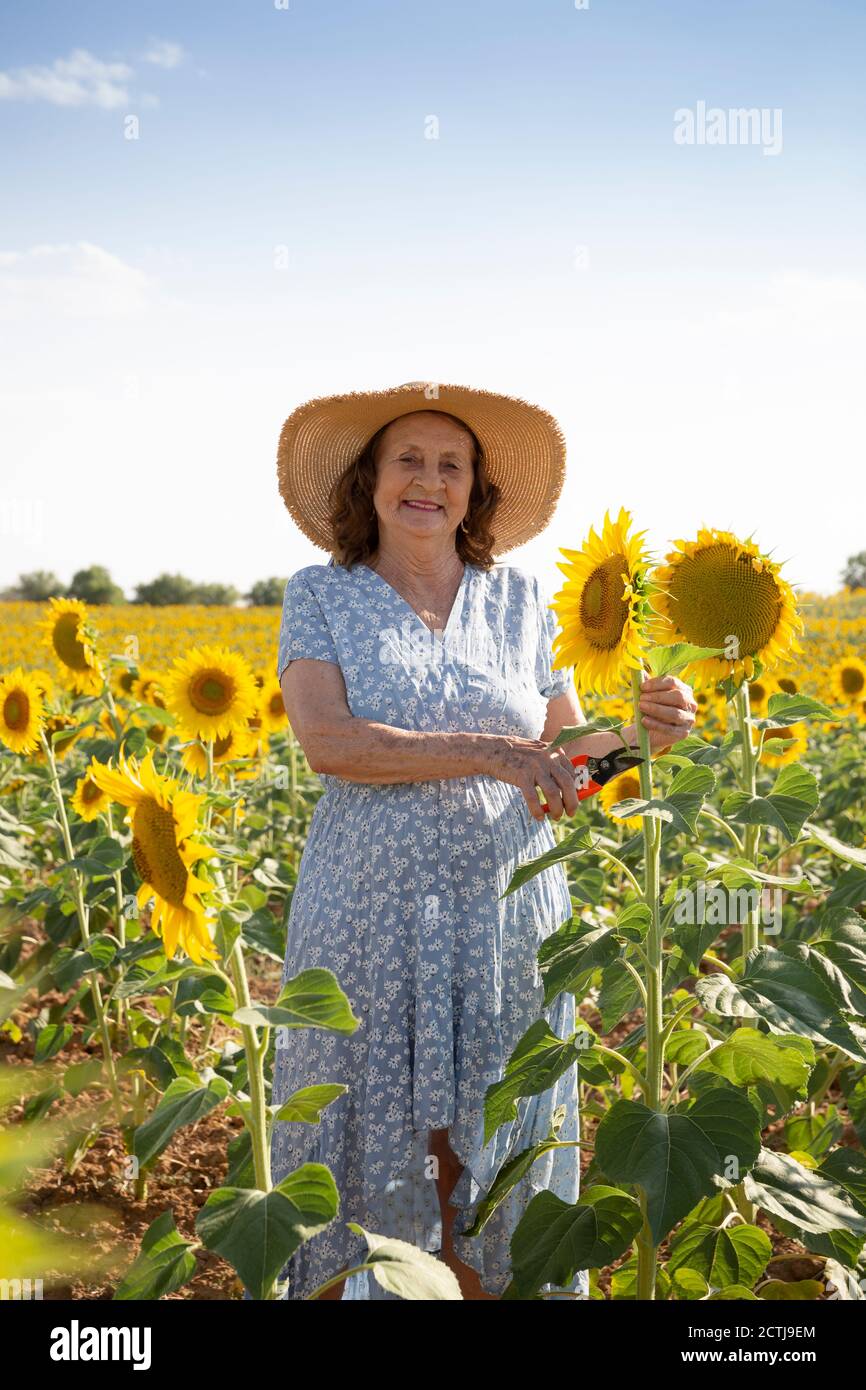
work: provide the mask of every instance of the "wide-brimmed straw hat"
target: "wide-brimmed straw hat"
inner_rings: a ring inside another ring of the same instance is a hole
[[[542,531],[550,521],[563,485],[565,469],[565,442],[559,425],[548,412],[521,399],[467,386],[414,382],[390,388],[316,398],[296,407],[282,428],[278,451],[279,493],[299,528],[317,547],[330,552],[333,547],[328,504],[329,488],[379,429],[400,416],[420,410],[437,410],[457,416],[472,429],[483,447],[488,475],[502,492],[493,521],[493,554],[500,554],[521,545]]]

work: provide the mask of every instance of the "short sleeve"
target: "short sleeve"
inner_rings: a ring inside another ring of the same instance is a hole
[[[535,585],[538,637],[536,660],[536,682],[538,690],[545,698],[550,699],[565,693],[573,686],[572,668],[554,669],[552,664],[554,659],[554,640],[558,631],[558,622],[553,609],[548,606],[549,601],[536,577]]]
[[[278,645],[277,680],[293,659],[310,658],[339,664],[337,650],[320,601],[314,592],[307,575],[302,570],[289,577],[285,588]]]

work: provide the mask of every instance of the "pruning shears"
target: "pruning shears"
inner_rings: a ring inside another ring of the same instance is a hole
[[[599,758],[584,753],[571,758],[572,765],[579,770],[577,795],[579,802],[598,793],[606,783],[628,770],[643,764],[645,760],[641,757],[621,749],[612,751]],[[546,812],[550,811],[549,803],[543,802],[542,809]]]

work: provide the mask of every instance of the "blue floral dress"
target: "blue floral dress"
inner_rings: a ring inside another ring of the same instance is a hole
[[[362,784],[322,773],[324,791],[315,808],[290,909],[283,982],[310,967],[332,969],[362,1024],[350,1036],[313,1028],[278,1030],[272,1101],[280,1105],[296,1090],[313,1083],[340,1082],[348,1087],[315,1124],[276,1122],[271,1146],[274,1183],[308,1160],[329,1166],[340,1194],[340,1216],[298,1250],[282,1271],[289,1299],[303,1299],[324,1281],[363,1259],[367,1245],[344,1222],[436,1252],[441,1249],[441,1212],[428,1154],[428,1130],[448,1129],[450,1147],[465,1168],[449,1200],[458,1209],[452,1236],[457,1257],[477,1271],[486,1293],[501,1294],[509,1281],[509,1241],[531,1197],[545,1188],[572,1204],[579,1195],[579,1148],[561,1148],[541,1157],[475,1238],[461,1235],[505,1160],[548,1136],[555,1108],[566,1106],[561,1140],[580,1138],[576,1067],[543,1094],[518,1100],[516,1119],[482,1142],[485,1089],[502,1077],[511,1052],[531,1024],[543,1016],[560,1038],[575,1027],[575,997],[564,992],[545,1013],[536,955],[542,941],[572,915],[565,870],[557,864],[500,901],[516,866],[555,845],[550,822],[533,820],[520,789],[485,775],[405,783]],[[362,563],[348,569],[333,562],[300,568],[286,583],[276,674],[298,657],[339,664],[353,716],[418,731],[474,731],[539,738],[549,700],[569,688],[571,672],[550,669],[555,620],[533,575],[514,566],[466,567],[446,628],[434,634],[384,577]],[[366,1271],[347,1280],[343,1299],[392,1299]],[[587,1294],[587,1275],[582,1271],[567,1289]]]

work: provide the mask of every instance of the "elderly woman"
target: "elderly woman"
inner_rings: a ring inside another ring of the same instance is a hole
[[[529,1200],[543,1188],[572,1203],[579,1193],[579,1148],[565,1146],[537,1161],[476,1237],[463,1236],[492,1178],[507,1160],[548,1136],[556,1107],[566,1107],[560,1139],[579,1139],[579,1095],[575,1067],[545,1093],[519,1100],[516,1118],[484,1143],[483,1108],[486,1089],[502,1078],[510,1054],[531,1024],[543,1017],[560,1038],[575,1028],[575,999],[566,991],[544,1012],[537,949],[572,913],[564,868],[556,864],[501,901],[516,866],[555,845],[550,822],[579,808],[571,754],[601,754],[622,744],[615,735],[596,733],[554,750],[549,745],[561,728],[584,721],[569,671],[552,669],[553,617],[531,573],[493,560],[545,528],[563,483],[565,447],[550,415],[521,401],[468,388],[411,386],[307,402],[288,418],[279,443],[281,495],[306,536],[332,554],[330,564],[301,567],[287,582],[279,643],[278,673],[291,726],[325,790],[316,806],[290,910],[284,980],[313,966],[332,970],[362,1023],[351,1036],[314,1028],[290,1030],[276,1054],[272,1101],[279,1105],[305,1084],[336,1082],[347,1088],[314,1125],[276,1122],[272,1150],[275,1183],[307,1160],[329,1166],[341,1197],[340,1217],[301,1248],[284,1269],[288,1298],[299,1299],[363,1260],[367,1244],[345,1222],[437,1252],[457,1276],[464,1299],[497,1298],[509,1283],[509,1240]],[[640,705],[656,749],[690,732],[696,708],[689,688],[671,677],[645,681]],[[333,1284],[324,1298],[394,1298],[363,1272]],[[579,1274],[567,1292],[586,1292],[586,1274]]]

